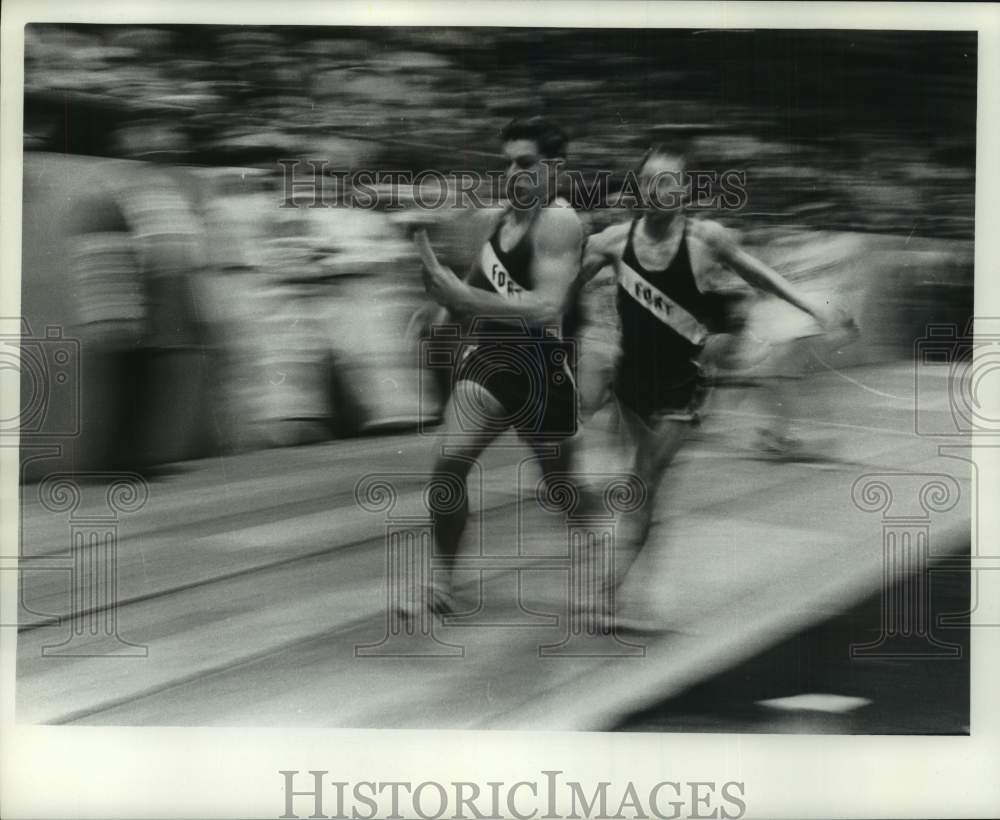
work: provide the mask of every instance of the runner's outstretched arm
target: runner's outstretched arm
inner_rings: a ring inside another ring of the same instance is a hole
[[[753,287],[776,296],[780,298],[813,317],[821,326],[828,330],[850,323],[850,318],[840,310],[811,302],[770,266],[752,256],[733,241],[718,227],[704,226],[706,240],[718,258]]]

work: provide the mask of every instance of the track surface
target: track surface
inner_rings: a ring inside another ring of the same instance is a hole
[[[914,368],[903,364],[823,373],[804,382],[798,417],[803,438],[826,458],[796,462],[765,461],[748,448],[754,429],[763,422],[751,397],[730,389],[713,396],[712,414],[679,458],[665,487],[648,548],[626,581],[622,611],[652,613],[669,631],[625,640],[644,649],[630,657],[546,657],[538,649],[566,639],[568,572],[550,559],[567,553],[564,521],[518,489],[519,464],[529,487],[537,479],[526,449],[510,438],[483,456],[481,498],[474,494],[466,551],[541,559],[538,568],[520,571],[521,610],[512,603],[518,574],[502,568],[463,576],[462,599],[472,609],[484,594],[487,608],[466,625],[434,625],[436,641],[463,649],[451,657],[357,657],[356,646],[378,644],[387,628],[385,520],[355,502],[355,483],[369,472],[400,474],[398,514],[417,511],[421,480],[430,463],[436,440],[411,434],[260,452],[187,464],[182,472],[151,483],[148,503],[118,523],[118,630],[123,639],[149,650],[145,657],[109,657],[106,638],[85,638],[90,657],[45,657],[42,648],[64,642],[72,621],[44,627],[41,615],[72,615],[67,572],[24,571],[18,655],[18,719],[24,722],[95,725],[605,729],[635,712],[724,671],[872,595],[882,587],[882,518],[851,503],[852,484],[866,473],[942,473],[955,477],[963,496],[951,511],[931,514],[931,552],[957,551],[969,545],[969,465],[940,455],[937,446],[963,440],[914,435]],[[22,487],[22,551],[27,557],[67,555],[70,517],[43,508],[36,484]],[[947,367],[932,370],[933,392],[922,385],[920,412],[942,430],[950,420]],[[608,472],[623,468],[614,434],[601,429],[598,418],[583,468]],[[103,509],[104,484],[83,484],[79,515]]]

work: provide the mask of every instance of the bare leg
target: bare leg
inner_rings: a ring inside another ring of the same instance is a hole
[[[468,497],[466,482],[470,469],[484,450],[502,430],[496,425],[490,425],[489,420],[503,418],[507,412],[497,399],[479,384],[468,381],[458,381],[444,411],[444,425],[433,470],[433,482],[439,483],[445,490],[440,494],[432,493],[432,518],[434,522],[436,552],[449,566],[447,588],[436,590],[435,598],[446,596],[450,585],[451,567],[458,552],[468,516]],[[460,486],[459,495],[454,495],[451,490]]]
[[[583,425],[606,404],[610,398],[615,366],[615,349],[606,343],[584,339],[580,344],[580,360],[577,370],[577,382],[579,398],[579,420]]]
[[[616,612],[618,592],[629,570],[642,550],[650,530],[656,503],[656,496],[670,463],[687,438],[691,428],[691,421],[669,418],[654,419],[647,422],[625,407],[620,406],[620,414],[635,448],[631,472],[634,479],[639,481],[644,491],[645,500],[635,512],[623,515],[616,535],[613,562],[610,572],[604,579],[604,589],[597,597],[597,618],[608,619],[607,624],[623,624]],[[582,485],[585,503],[595,510],[604,510],[604,506],[587,487]],[[585,609],[592,604],[586,601],[581,601]]]
[[[774,346],[768,371],[761,375],[758,385],[758,399],[765,413],[770,417],[767,423],[758,430],[758,447],[774,454],[793,450],[798,444],[793,433],[793,418],[795,414],[797,395],[800,385],[798,379],[803,373],[809,350],[807,340],[792,340]]]
[[[691,428],[691,422],[667,418],[652,421],[648,423],[623,406],[622,415],[630,431],[636,446],[633,468],[634,475],[644,484],[646,492],[645,502],[630,518],[617,540],[618,548],[615,563],[615,585],[620,586],[625,576],[644,546],[652,524],[657,493],[671,462],[687,438]]]
[[[783,447],[792,441],[791,435],[793,403],[795,395],[793,389],[795,385],[790,379],[778,377],[761,380],[760,393],[764,410],[770,417],[768,426],[760,430],[762,446]]]

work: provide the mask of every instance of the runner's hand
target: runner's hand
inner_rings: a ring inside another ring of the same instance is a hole
[[[391,214],[390,218],[393,223],[400,227],[408,239],[414,239],[417,232],[437,225],[440,220],[437,214],[418,209],[412,209],[405,211]]]
[[[840,348],[855,342],[860,336],[860,331],[853,317],[845,311],[839,308],[828,308],[818,317],[827,344],[836,348]]]
[[[447,309],[435,303],[431,302],[423,305],[414,312],[408,324],[404,334],[406,339],[415,339],[419,338],[435,325],[447,323],[449,319],[449,315]]]
[[[447,307],[454,306],[461,294],[463,284],[450,268],[439,263],[428,238],[425,230],[421,229],[414,233],[414,240],[423,265],[423,278],[426,291],[429,297],[439,304]]]
[[[826,305],[817,310],[814,315],[822,330],[826,333],[835,333],[847,331],[852,328],[856,329],[856,325],[853,318],[846,312],[842,308]]]

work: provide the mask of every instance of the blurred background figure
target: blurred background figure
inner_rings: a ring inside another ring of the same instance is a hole
[[[577,338],[577,366],[581,421],[586,424],[607,405],[611,398],[615,368],[620,354],[620,329],[617,306],[617,281],[614,269],[608,265],[583,286],[580,295],[581,323]],[[605,209],[591,213],[590,226],[593,235],[624,216]]]
[[[129,160],[109,164],[68,205],[68,289],[75,311],[75,324],[83,341],[84,408],[103,407],[100,417],[104,467],[137,470],[149,476],[163,472],[163,466],[205,453],[207,447],[196,431],[203,425],[206,369],[204,355],[206,348],[205,327],[199,315],[199,282],[208,265],[206,241],[197,185],[173,165],[186,149],[180,130],[160,130],[156,121],[148,120],[117,128],[109,137],[117,154]]]
[[[471,169],[499,172],[495,127],[532,105],[567,126],[574,145],[573,169],[589,182],[609,171],[612,191],[622,184],[621,160],[666,134],[686,135],[705,168],[743,173],[748,196],[735,213],[719,207],[706,215],[741,228],[748,248],[785,275],[850,294],[864,340],[818,351],[819,339],[789,325],[768,302],[748,302],[736,376],[752,376],[766,417],[760,444],[780,450],[795,442],[788,425],[792,375],[907,358],[929,322],[965,323],[971,313],[975,154],[975,41],[960,34],[866,32],[600,31],[558,30],[366,29],[59,25],[38,24],[26,28],[23,312],[33,327],[54,324],[80,334],[82,379],[79,433],[61,438],[66,469],[174,464],[208,455],[414,427],[421,418],[433,423],[449,391],[448,374],[421,361],[429,332],[449,318],[424,300],[406,230],[422,221],[446,265],[468,257],[470,205],[421,208],[403,186],[340,190],[331,176],[319,208],[307,184],[289,201],[279,161],[316,159],[333,175],[358,170],[452,174]],[[576,344],[584,417],[614,427],[614,416],[601,413],[618,344],[610,277],[598,276],[583,293],[584,323]],[[573,203],[593,232],[629,214],[599,199]],[[76,411],[66,404],[46,421],[54,435]],[[503,197],[486,182],[475,193],[488,206]],[[637,71],[649,81],[639,86],[627,81]],[[900,64],[911,80],[898,83]]]
[[[761,417],[753,440],[745,443],[754,451],[768,457],[799,459],[832,457],[824,442],[803,440],[795,426],[805,379],[812,373],[837,368],[841,356],[850,354],[848,347],[859,340],[861,332],[854,320],[834,332],[822,329],[816,322],[771,296],[734,291],[731,303],[732,332],[717,340],[713,361],[716,386],[743,392],[735,405],[745,412],[754,412]],[[761,257],[773,260],[773,267],[815,303],[841,308],[851,318],[866,310],[863,262],[859,255],[863,247],[857,237],[846,234],[833,235],[816,232],[780,231],[764,231],[753,240]]]
[[[147,471],[199,454],[193,437],[209,411],[206,401],[206,329],[200,315],[201,287],[208,265],[207,238],[199,188],[189,177],[170,172],[188,148],[180,129],[160,129],[157,121],[144,121],[119,131],[120,153],[130,159],[139,160],[116,196],[130,230],[130,239],[137,254],[144,288],[148,296],[147,323],[148,335],[142,346],[146,353],[135,372],[142,371],[130,422],[131,429],[140,430],[145,446],[138,448],[139,466]]]
[[[421,297],[420,282],[414,274],[415,256],[402,230],[390,219],[381,200],[376,207],[361,207],[353,202],[353,191],[346,191],[347,201],[332,210],[308,210],[317,236],[322,236],[327,250],[321,261],[325,281],[334,283],[316,306],[332,353],[336,395],[337,429],[341,435],[383,432],[416,427],[420,417],[419,381],[412,347],[405,335],[411,309]]]

